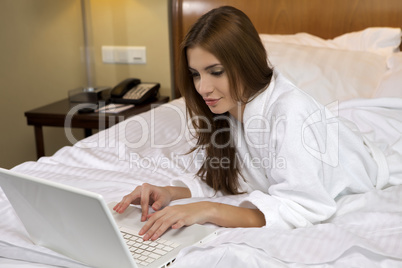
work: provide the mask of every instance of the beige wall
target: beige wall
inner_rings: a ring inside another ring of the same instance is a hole
[[[24,112],[67,97],[68,90],[86,85],[84,58],[82,54],[84,42],[83,38],[81,8],[80,0],[1,0],[0,5],[0,116],[1,127],[0,138],[0,167],[9,168],[26,161],[36,160],[33,126],[27,126]],[[171,81],[170,70],[168,21],[168,0],[91,0],[88,13],[92,32],[90,36],[93,60],[92,62],[95,85],[111,86],[128,77],[138,77],[145,81],[161,82],[161,93],[170,96]],[[125,65],[105,64],[101,62],[101,45],[147,46],[147,65]],[[46,155],[51,155],[60,148],[69,144],[62,128],[45,127],[44,131]],[[75,137],[83,137],[81,130],[74,130]]]
[[[126,78],[131,77],[138,77],[143,81],[154,82],[158,82],[162,85],[160,90],[161,94],[170,96],[171,92],[170,61],[168,13],[168,0],[92,0],[90,13],[92,29],[92,37],[95,75],[95,81],[100,85],[113,85]],[[142,65],[108,64],[102,63],[101,54],[101,45],[130,46],[146,46],[147,52],[147,63]]]

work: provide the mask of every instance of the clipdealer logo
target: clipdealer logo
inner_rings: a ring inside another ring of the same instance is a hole
[[[114,148],[120,160],[134,160],[130,154],[141,148],[162,149],[169,149],[183,145],[189,149],[196,145],[196,140],[193,135],[194,131],[191,127],[192,120],[208,120],[200,117],[187,119],[186,112],[173,104],[166,104],[158,109],[152,109],[147,118],[136,116],[124,121],[124,117],[111,117],[106,119],[106,114],[99,113],[99,129],[105,129],[93,138],[85,139],[78,141],[73,135],[70,128],[73,117],[81,108],[87,108],[91,103],[75,105],[69,112],[65,120],[65,135],[71,143],[80,148],[95,148],[103,147]],[[282,133],[277,133],[281,125],[286,124],[289,119],[284,116],[280,116],[269,119],[256,115],[242,125],[234,124],[228,119],[232,127],[219,130],[222,131],[233,131],[233,138],[238,147],[245,146],[260,151],[262,156],[269,155],[266,159],[258,159],[250,156],[239,162],[240,165],[251,164],[272,168],[273,163],[277,163],[276,167],[286,168],[286,156],[277,154],[272,140],[280,140]],[[289,131],[295,131],[301,135],[300,139],[302,145],[307,152],[315,158],[333,167],[337,166],[339,162],[339,132],[338,111],[338,102],[334,102],[310,114],[301,125],[301,130],[285,130]],[[170,117],[174,126],[168,131],[173,131],[168,138],[162,135],[165,139],[158,138],[158,131],[166,131],[159,126],[166,117],[158,117],[159,112]],[[240,133],[243,127],[247,127],[247,132],[242,141]],[[117,123],[113,128],[106,129],[106,122]],[[257,140],[259,136],[270,136],[271,140]],[[219,159],[214,162],[221,166],[225,163],[225,159]],[[159,160],[148,159],[150,163],[157,161],[167,163],[167,159]],[[136,130],[135,136],[128,133],[134,129]],[[211,127],[200,131],[207,131],[212,129]],[[137,162],[141,160],[135,158]]]

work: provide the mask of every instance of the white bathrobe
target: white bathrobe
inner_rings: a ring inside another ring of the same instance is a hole
[[[266,227],[275,228],[288,228],[303,227],[326,220],[336,212],[336,198],[345,194],[366,192],[376,187],[378,176],[387,172],[387,166],[380,166],[373,156],[371,148],[358,132],[351,129],[348,122],[341,120],[336,113],[336,103],[329,109],[318,103],[311,97],[300,90],[279,73],[275,72],[269,87],[247,104],[243,116],[243,124],[233,118],[232,132],[236,143],[239,163],[244,180],[240,180],[241,191],[247,192],[240,206],[257,208],[265,215]],[[189,187],[193,197],[214,196],[215,192],[198,178],[181,178],[173,181],[172,185]],[[381,187],[386,185],[381,181]]]

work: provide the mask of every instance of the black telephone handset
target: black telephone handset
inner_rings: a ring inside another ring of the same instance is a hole
[[[136,104],[140,104],[156,96],[158,92],[160,87],[160,83],[141,83],[140,79],[134,78],[129,78],[122,81],[113,88],[111,92],[111,103]]]
[[[129,78],[122,81],[113,88],[111,92],[111,97],[114,98],[121,98],[131,89],[135,86],[141,83],[140,79],[133,78]]]

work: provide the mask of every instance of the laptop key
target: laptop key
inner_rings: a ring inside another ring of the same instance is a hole
[[[178,243],[174,243],[170,245],[171,247],[175,248],[181,245]]]
[[[167,252],[163,250],[159,249],[155,249],[153,252],[161,255],[165,255]]]
[[[147,258],[145,261],[149,263],[151,263],[156,260],[152,258]]]
[[[166,246],[162,249],[168,252],[172,250],[173,250],[173,248],[168,246]]]
[[[174,243],[171,241],[165,241],[163,244],[167,246],[169,246]]]
[[[160,257],[162,256],[154,253],[152,253],[148,256],[155,259],[161,258]]]

